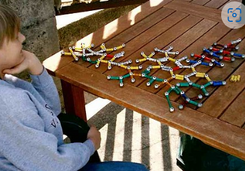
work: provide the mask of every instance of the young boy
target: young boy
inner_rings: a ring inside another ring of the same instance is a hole
[[[25,36],[20,33],[20,22],[15,12],[6,6],[0,5],[0,96],[0,170],[9,171],[75,171],[80,169],[87,170],[123,170],[146,171],[145,167],[139,164],[122,162],[107,162],[95,164],[87,163],[90,157],[100,146],[100,133],[95,127],[91,127],[87,136],[87,140],[83,143],[76,143],[64,144],[63,139],[63,132],[59,121],[57,117],[61,110],[59,98],[54,82],[40,62],[34,54],[22,49],[22,44],[25,40]],[[13,76],[12,74],[17,74],[25,70],[29,71],[32,82],[30,83]]]

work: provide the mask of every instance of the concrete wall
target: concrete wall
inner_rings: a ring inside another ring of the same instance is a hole
[[[26,37],[26,42],[24,45],[24,49],[28,50],[34,53],[38,56],[41,61],[45,59],[51,55],[59,51],[59,46],[58,33],[56,27],[56,22],[54,12],[54,4],[53,0],[0,0],[0,4],[7,5],[13,9],[17,12],[21,19],[21,31]]]

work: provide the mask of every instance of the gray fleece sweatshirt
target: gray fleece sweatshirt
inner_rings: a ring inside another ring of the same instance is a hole
[[[92,141],[88,140],[83,143],[76,143],[64,144],[62,129],[59,121],[57,117],[61,110],[59,98],[55,85],[51,76],[50,77],[45,69],[40,76],[31,75],[32,82],[30,83],[20,79],[11,75],[6,75],[4,80],[0,80],[0,170],[5,171],[76,171],[83,167],[88,162],[89,158],[95,151]]]

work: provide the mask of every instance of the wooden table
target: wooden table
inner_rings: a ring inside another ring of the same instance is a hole
[[[49,71],[53,75],[61,79],[66,109],[68,113],[74,113],[86,120],[83,91],[86,91],[101,97],[106,98],[116,103],[145,115],[193,136],[212,146],[245,160],[245,132],[244,128],[245,114],[245,93],[244,89],[245,85],[245,66],[244,59],[236,59],[233,63],[225,62],[225,68],[198,66],[197,68],[198,72],[206,72],[212,80],[227,80],[227,85],[219,87],[210,87],[206,90],[211,94],[208,98],[204,98],[203,107],[196,109],[192,107],[187,107],[180,111],[177,106],[181,102],[181,98],[173,93],[170,97],[175,108],[175,112],[170,113],[167,101],[163,94],[170,88],[166,86],[156,89],[152,86],[146,87],[147,78],[136,77],[136,82],[131,84],[130,79],[125,79],[123,88],[120,89],[118,80],[107,80],[107,75],[119,76],[126,74],[125,70],[115,66],[111,70],[107,70],[107,65],[103,64],[98,68],[91,64],[81,60],[74,62],[72,56],[61,56],[59,52],[44,61],[44,65]],[[126,15],[121,17],[77,42],[78,44],[83,43],[89,44],[94,43],[97,51],[101,43],[105,43],[107,47],[114,47],[124,43],[126,44],[124,58],[117,59],[117,62],[129,59],[133,60],[142,58],[140,54],[142,51],[148,55],[156,48],[163,49],[171,45],[180,53],[176,58],[192,53],[201,54],[203,47],[208,47],[215,42],[226,44],[235,39],[245,37],[245,27],[236,30],[232,30],[228,28],[222,23],[220,15],[220,9],[227,0],[194,0],[190,2],[186,1],[170,0],[152,0],[133,10]],[[170,74],[167,72],[155,69],[150,73],[160,78],[168,78]],[[190,98],[191,97],[201,92],[193,87],[184,89]],[[229,80],[232,74],[241,75],[241,82],[231,83]],[[239,53],[245,53],[245,40],[241,40]],[[207,82],[205,79],[198,79],[192,76],[191,80],[200,84]],[[186,70],[175,71],[180,74],[188,74]],[[180,81],[173,80],[170,84],[175,84]],[[169,63],[168,66],[174,67],[173,63]],[[147,67],[147,61],[142,65]],[[162,55],[156,54],[156,58]],[[120,52],[120,49],[113,54]]]

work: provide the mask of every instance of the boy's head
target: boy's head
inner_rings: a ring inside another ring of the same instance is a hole
[[[15,39],[16,35],[19,32],[20,28],[20,20],[15,11],[8,7],[3,5],[0,5],[0,47],[1,49],[4,39],[6,38],[8,41],[11,40]]]

